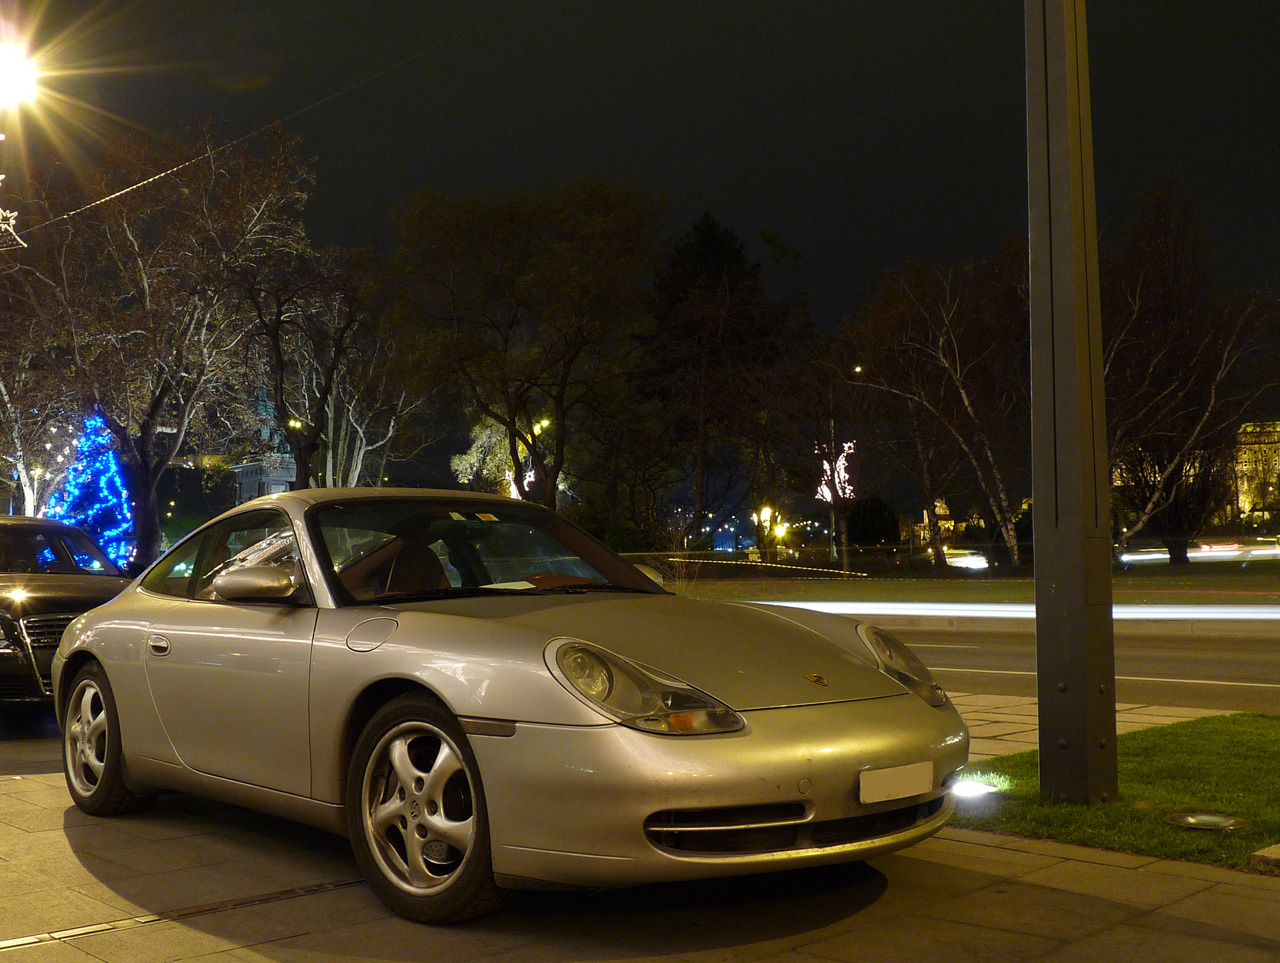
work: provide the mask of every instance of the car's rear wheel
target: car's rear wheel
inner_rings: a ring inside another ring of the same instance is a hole
[[[454,923],[495,911],[505,896],[494,883],[484,794],[475,757],[461,727],[449,712],[425,694],[406,694],[387,704],[370,720],[357,743],[349,770],[346,803],[349,832],[356,860],[375,893],[391,908],[407,918],[426,923]]]
[[[89,814],[103,816],[119,815],[135,810],[142,800],[127,787],[124,779],[118,715],[111,686],[100,663],[90,661],[74,677],[63,725],[63,756],[66,784],[77,807]]]

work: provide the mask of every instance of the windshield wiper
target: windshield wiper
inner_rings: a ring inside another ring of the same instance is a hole
[[[548,587],[534,590],[543,593],[575,594],[596,591],[605,591],[644,594],[658,594],[645,589],[605,582],[594,582],[590,583]]]
[[[454,598],[463,598],[493,595],[528,595],[530,591],[513,588],[502,588],[487,586],[465,586],[439,589],[429,589],[380,595],[365,601],[373,603],[420,601]]]

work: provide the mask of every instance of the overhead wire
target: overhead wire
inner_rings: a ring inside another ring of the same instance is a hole
[[[488,27],[518,7],[528,5],[533,0],[513,0],[505,9],[475,23],[459,29],[412,54],[386,65],[351,83],[234,139],[202,152],[179,164],[75,209],[44,221],[16,233],[18,239],[53,224],[70,219],[176,173],[186,168],[286,124],[300,116],[354,91],[435,52],[469,34],[476,33]]]

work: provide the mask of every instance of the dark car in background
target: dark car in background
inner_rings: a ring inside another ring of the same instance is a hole
[[[50,662],[65,628],[75,617],[115,597],[130,581],[89,536],[75,527],[56,521],[27,517],[0,517],[0,705],[52,705]]]

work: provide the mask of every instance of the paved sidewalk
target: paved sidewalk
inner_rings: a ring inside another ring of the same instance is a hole
[[[349,960],[450,963],[571,963],[593,961],[744,963],[769,960],[802,963],[947,960],[1156,961],[1163,963],[1280,963],[1280,878],[954,829],[902,852],[863,863],[820,870],[597,893],[519,893],[507,911],[484,920],[448,928],[421,927],[390,915],[360,881],[344,840],[259,814],[176,795],[163,796],[144,812],[113,820],[95,820],[70,807],[56,764],[56,739],[37,732],[24,739],[0,739],[0,963],[162,963],[166,961],[325,963]],[[963,696],[978,714],[990,711],[1022,718],[1013,705],[980,706],[983,697]]]
[[[951,698],[969,725],[971,738],[971,760],[979,760],[1038,748],[1038,703],[1035,697],[988,695],[950,692]],[[1227,714],[1218,710],[1125,703],[1118,703],[1117,708],[1117,734],[1206,716]]]

